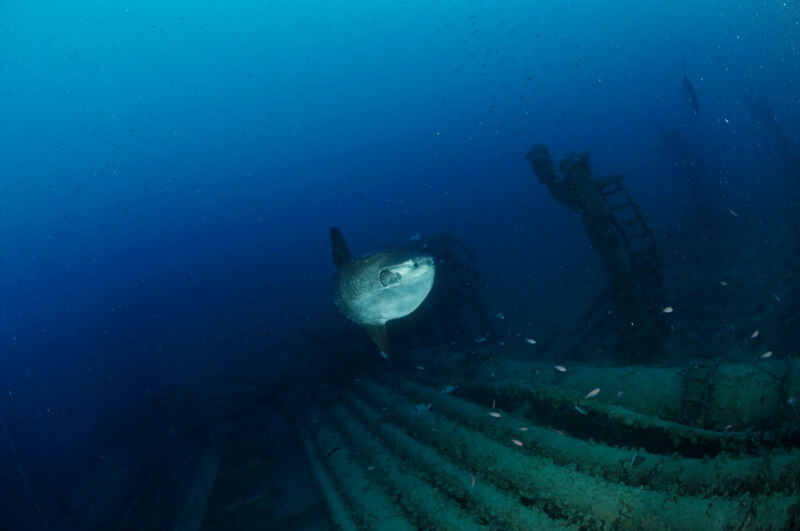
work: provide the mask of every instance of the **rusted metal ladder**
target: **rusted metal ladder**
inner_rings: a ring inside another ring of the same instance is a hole
[[[624,244],[629,259],[631,271],[634,277],[642,302],[655,310],[664,306],[663,278],[661,272],[661,265],[658,248],[653,233],[645,216],[634,202],[622,184],[622,178],[619,174],[599,181],[600,190],[606,200],[620,238]]]

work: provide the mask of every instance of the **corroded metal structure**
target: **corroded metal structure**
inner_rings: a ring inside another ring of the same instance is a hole
[[[699,379],[676,369],[624,369],[577,366],[564,373],[545,365],[523,364],[498,369],[493,377],[459,382],[454,395],[441,392],[442,380],[397,374],[357,382],[349,389],[320,399],[297,424],[311,459],[318,464],[321,485],[327,485],[329,502],[341,528],[392,529],[794,529],[800,522],[800,456],[796,405],[786,403],[786,394],[800,391],[800,364],[787,363],[771,367],[781,379],[757,377],[764,372],[751,366],[722,366],[707,375],[706,419],[701,426],[684,418],[683,393]],[[604,386],[598,395],[585,399],[589,384]],[[665,382],[660,392],[650,393],[646,382]],[[742,378],[755,378],[755,386],[742,389]]]
[[[661,338],[667,333],[663,321],[655,317],[665,304],[660,260],[655,238],[645,217],[625,189],[620,175],[599,179],[592,176],[588,153],[566,155],[560,164],[560,177],[556,170],[552,157],[545,146],[535,144],[525,156],[538,178],[549,190],[556,200],[581,214],[592,247],[597,250],[605,263],[615,314],[617,350],[620,361],[629,362],[657,358],[662,352]]]
[[[259,409],[241,407],[245,395],[234,392],[233,417],[221,422],[214,413],[204,450],[198,454],[191,487],[177,488],[167,499],[184,499],[173,510],[158,501],[169,482],[134,499],[118,527],[131,529],[169,522],[181,529],[327,528],[346,529],[492,529],[791,530],[800,523],[800,360],[765,359],[757,363],[707,363],[681,367],[616,367],[566,362],[564,366],[471,355],[470,361],[456,366],[448,361],[455,353],[446,360],[430,354],[424,370],[385,369],[378,375],[351,378],[349,383],[314,388]],[[309,492],[289,511],[279,491],[302,479],[306,469],[315,479],[317,494]],[[297,442],[274,436],[278,406]],[[298,450],[293,457],[271,447],[277,437]],[[277,462],[283,462],[288,475],[276,475]]]

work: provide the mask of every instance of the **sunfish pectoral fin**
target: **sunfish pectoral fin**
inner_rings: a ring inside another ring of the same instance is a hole
[[[386,330],[385,323],[379,323],[375,324],[369,324],[365,325],[366,331],[379,348],[381,354],[385,359],[389,359],[391,356],[391,348]]]

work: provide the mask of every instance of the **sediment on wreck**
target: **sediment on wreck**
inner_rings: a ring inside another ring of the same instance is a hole
[[[727,454],[717,459],[684,457],[674,452],[662,455],[650,451],[632,441],[628,447],[610,446],[589,438],[580,438],[553,426],[540,426],[522,413],[503,413],[499,419],[488,416],[489,404],[483,406],[456,396],[443,394],[430,387],[396,377],[386,377],[387,384],[413,401],[432,399],[436,411],[504,443],[511,433],[535,441],[535,445],[525,446],[525,450],[535,455],[552,459],[554,463],[564,466],[572,466],[610,481],[653,488],[671,488],[681,495],[718,495],[750,492],[757,493],[779,492],[792,486],[800,475],[800,451],[795,449],[763,455]],[[495,399],[501,411],[508,405],[499,394]],[[579,419],[582,415],[573,409],[565,413]],[[524,433],[518,430],[524,426]]]
[[[340,435],[323,424],[320,419],[310,416],[306,422],[310,436],[309,443],[316,455],[323,456],[332,476],[336,477],[337,491],[346,501],[351,510],[351,516],[359,529],[371,529],[388,531],[397,530],[401,531],[406,530],[410,531],[417,528],[404,516],[402,511],[376,481],[367,475],[367,467],[359,464],[356,453],[345,443]]]
[[[470,427],[463,412],[458,415],[459,422],[436,412],[436,404],[429,410],[415,410],[414,401],[378,383],[362,381],[356,385],[356,395],[390,422],[395,424],[413,438],[470,471],[478,480],[490,483],[499,490],[519,498],[520,502],[536,507],[555,519],[578,525],[603,526],[631,526],[644,529],[660,528],[683,529],[738,527],[747,522],[744,529],[755,529],[766,522],[786,522],[787,509],[798,502],[797,496],[739,494],[733,499],[712,496],[702,497],[681,496],[668,491],[652,490],[607,481],[603,478],[579,471],[573,465],[561,466],[548,457],[528,452],[528,447],[538,443],[523,432],[510,432],[506,441],[502,442]],[[511,440],[516,439],[522,446]]]
[[[661,367],[639,366],[615,367],[565,361],[564,372],[555,369],[552,364],[488,359],[472,364],[469,371],[450,375],[457,384],[479,391],[503,393],[518,400],[535,399],[540,395],[570,408],[590,390],[599,387],[603,391],[587,405],[610,411],[624,411],[713,431],[747,431],[773,429],[797,420],[792,407],[786,407],[788,399],[800,395],[800,358],[749,364],[733,363],[697,363],[687,367]]]
[[[480,522],[489,522],[511,529],[566,529],[572,527],[563,522],[552,518],[540,509],[528,503],[521,503],[519,496],[505,493],[486,481],[476,473],[459,465],[457,460],[450,459],[434,448],[416,440],[405,432],[400,426],[387,420],[371,406],[355,395],[348,393],[345,398],[348,413],[363,420],[365,425],[370,426],[375,436],[402,459],[420,475],[441,491],[454,498],[464,510],[474,515]]]

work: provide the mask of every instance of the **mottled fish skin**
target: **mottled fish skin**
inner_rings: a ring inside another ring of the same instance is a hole
[[[353,322],[360,324],[381,324],[410,314],[423,302],[432,288],[434,277],[434,267],[433,258],[428,255],[406,251],[385,250],[373,253],[357,259],[337,272],[333,280],[334,303],[343,315]]]
[[[330,235],[334,262],[338,269],[332,283],[334,304],[347,319],[362,325],[378,347],[382,357],[389,359],[391,355],[391,347],[385,326],[386,321],[403,317],[414,311],[425,299],[432,288],[435,272],[433,257],[426,254],[410,251],[385,250],[366,255],[360,258],[354,258],[339,230],[332,226]]]

